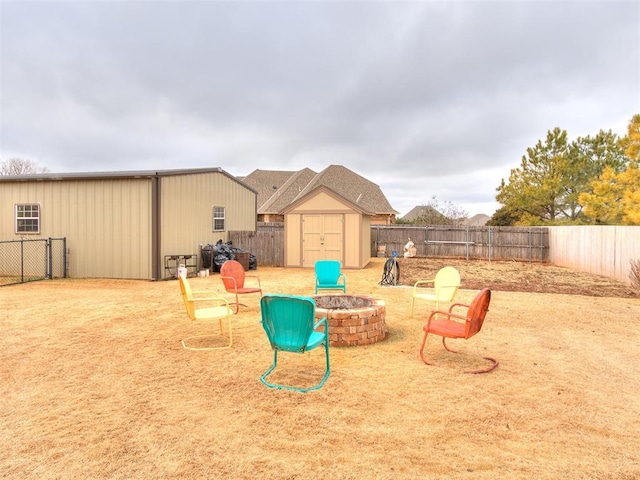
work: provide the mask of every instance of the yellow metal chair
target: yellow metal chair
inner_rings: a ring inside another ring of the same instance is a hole
[[[218,320],[220,331],[220,337],[224,337],[223,321],[226,317],[228,326],[228,343],[220,346],[205,346],[201,347],[189,346],[186,343],[191,340],[217,337],[217,335],[200,335],[187,337],[181,341],[184,348],[191,350],[208,350],[230,348],[233,343],[231,317],[234,311],[230,308],[227,300],[215,292],[211,291],[193,291],[186,277],[179,276],[180,289],[188,315],[191,320]],[[206,305],[201,307],[196,307],[196,305]]]
[[[416,299],[435,301],[435,309],[438,310],[440,302],[452,302],[456,296],[460,286],[460,277],[459,273],[454,267],[446,266],[439,270],[436,275],[435,279],[429,280],[420,280],[415,283],[412,294],[412,305],[411,314],[413,317],[415,302]],[[427,288],[430,283],[433,287]]]

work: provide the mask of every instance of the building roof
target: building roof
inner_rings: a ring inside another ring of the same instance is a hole
[[[401,218],[406,221],[414,222],[421,217],[430,218],[439,218],[445,216],[431,206],[425,205],[416,206]],[[456,222],[457,225],[468,226],[484,226],[491,217],[484,214],[478,214],[468,218],[463,218]]]
[[[26,174],[6,176],[0,175],[0,182],[13,182],[42,181],[83,180],[106,179],[152,178],[156,177],[186,175],[205,173],[218,173],[223,175],[236,182],[242,181],[217,166],[211,168],[176,169],[162,170],[124,171],[100,172],[87,172],[53,173]],[[250,185],[242,184],[251,190],[255,190]]]
[[[462,224],[466,226],[485,226],[487,222],[491,219],[491,217],[485,214],[477,214],[473,216],[464,220]]]
[[[332,165],[317,173],[308,168],[295,172],[256,170],[242,180],[258,192],[258,214],[279,213],[288,206],[320,186],[324,186],[350,202],[359,206],[364,210],[378,214],[398,214],[391,206],[379,186],[345,167],[338,165]],[[268,192],[272,193],[266,198]]]
[[[436,210],[432,206],[426,205],[417,205],[401,218],[406,221],[415,221],[421,217],[427,217],[427,216],[436,218],[445,216]]]

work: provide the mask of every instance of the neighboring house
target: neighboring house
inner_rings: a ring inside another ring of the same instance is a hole
[[[477,214],[473,216],[464,220],[462,225],[466,226],[481,227],[486,225],[486,224],[491,218],[490,216],[483,214]]]
[[[395,219],[398,212],[393,209],[379,186],[345,167],[338,165],[331,165],[318,174],[309,168],[298,171],[282,171],[256,170],[245,177],[237,177],[258,192],[258,220],[268,222],[284,222],[284,210],[319,186],[324,186],[346,201],[356,205],[364,211],[371,212],[371,225],[385,225],[395,223]]]
[[[69,273],[71,277],[144,279],[155,280],[175,275],[176,264],[183,261],[193,273],[199,266],[200,246],[220,240],[226,241],[229,230],[256,231],[256,192],[220,168],[154,171],[24,175],[16,176],[0,176],[0,240],[24,238],[67,238]]]
[[[425,205],[415,207],[402,217],[402,220],[425,225],[441,225],[450,223],[450,220],[431,206]],[[490,218],[489,216],[482,214],[477,214],[470,218],[462,218],[452,222],[457,226],[484,226]]]
[[[443,224],[446,217],[431,206],[425,205],[420,205],[415,207],[402,217],[402,220],[410,222],[415,222],[419,221],[424,224]]]

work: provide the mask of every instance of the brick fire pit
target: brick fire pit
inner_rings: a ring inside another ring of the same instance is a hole
[[[386,305],[384,301],[361,295],[320,295],[314,297],[316,304],[316,319],[327,318],[329,329],[330,346],[355,346],[371,344],[385,339],[387,334],[385,322],[386,312]]]

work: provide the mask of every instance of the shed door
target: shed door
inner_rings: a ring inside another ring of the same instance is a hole
[[[302,216],[302,237],[303,267],[314,267],[316,261],[322,259],[337,260],[343,263],[343,230],[344,220],[342,214],[311,214]]]

